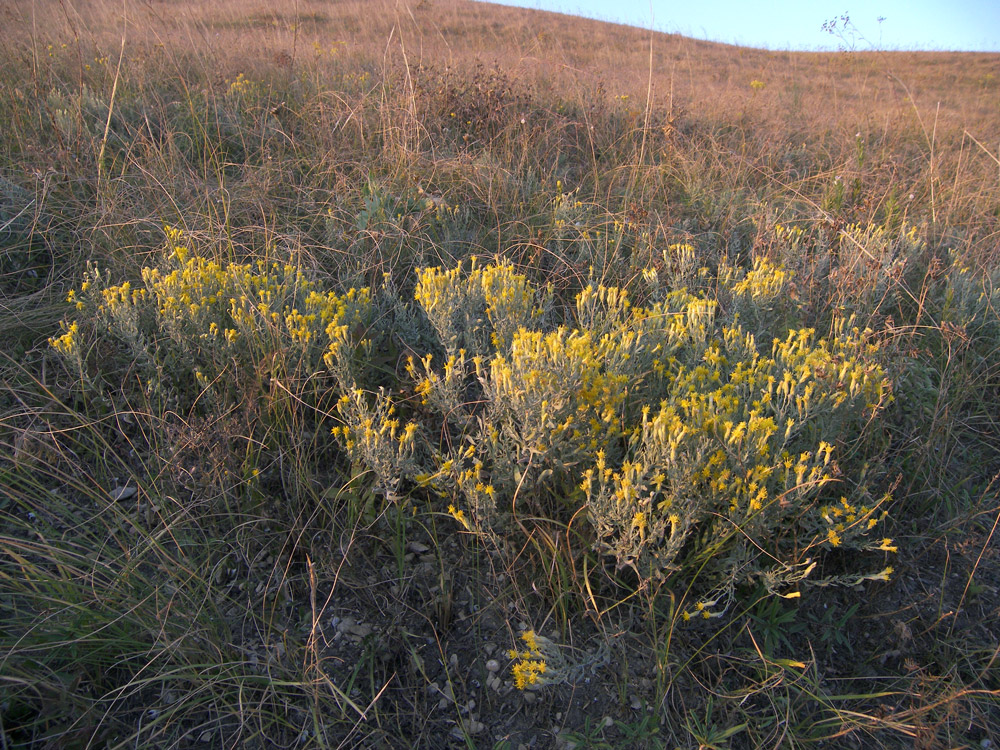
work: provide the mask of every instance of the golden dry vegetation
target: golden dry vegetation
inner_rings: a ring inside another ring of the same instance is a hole
[[[997,528],[1000,466],[1000,54],[877,51],[842,19],[837,54],[753,50],[549,13],[455,0],[284,0],[279,3],[76,0],[10,0],[0,13],[0,499],[0,743],[4,747],[422,747],[529,748],[986,747],[1000,740]]]

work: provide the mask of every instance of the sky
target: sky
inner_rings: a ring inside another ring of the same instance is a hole
[[[501,4],[548,10],[638,26],[697,38],[768,49],[819,50],[843,49],[1000,51],[1000,0],[870,0],[859,5],[843,0],[836,6],[801,0],[609,0],[500,0]],[[823,23],[842,17],[845,13],[849,16],[853,30],[839,37],[823,31]]]

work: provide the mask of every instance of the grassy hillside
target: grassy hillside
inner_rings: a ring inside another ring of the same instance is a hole
[[[427,747],[526,748],[986,747],[1000,740],[998,481],[1000,474],[1000,54],[880,52],[840,24],[842,53],[756,51],[541,12],[451,0],[301,0],[282,4],[12,0],[0,13],[0,403],[0,737],[3,747]]]

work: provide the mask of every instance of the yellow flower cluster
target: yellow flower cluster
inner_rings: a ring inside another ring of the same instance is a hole
[[[727,262],[721,264],[719,270],[719,289],[721,294],[731,297],[731,304],[727,301],[727,307],[731,307],[731,317],[747,330],[756,335],[770,337],[775,332],[783,331],[795,326],[797,291],[793,281],[795,274],[783,265],[758,256],[754,258],[752,265],[749,269],[735,267]]]
[[[737,549],[736,557],[749,562],[758,555],[755,539],[762,542],[793,518],[801,521],[808,500],[835,478],[834,445],[814,434],[841,437],[846,418],[869,414],[885,401],[888,385],[880,368],[867,362],[865,336],[854,329],[830,341],[817,341],[812,330],[792,331],[785,340],[775,340],[771,358],[759,354],[753,338],[736,327],[723,327],[721,339],[706,343],[701,361],[678,367],[657,413],[644,407],[639,428],[631,433],[630,448],[619,468],[609,465],[603,452],[598,453],[593,467],[583,471],[582,488],[587,497],[590,517],[602,541],[602,548],[624,565],[639,566],[644,574],[660,575],[677,569],[677,559],[691,533],[698,532],[709,550]],[[851,526],[852,541],[871,527]]]
[[[591,240],[591,234],[587,228],[593,224],[591,207],[578,200],[579,187],[564,192],[562,180],[557,180],[556,191],[551,203],[551,216],[552,226],[556,229],[554,240],[564,240],[568,244]],[[599,237],[601,232],[597,231],[595,235]]]
[[[519,690],[523,690],[544,684],[544,676],[548,668],[543,655],[539,637],[531,630],[521,632],[520,638],[524,645],[523,650],[513,649],[508,650],[508,657],[514,661],[511,670],[515,685]]]
[[[408,421],[404,423],[399,419],[396,406],[392,399],[381,389],[373,394],[368,394],[358,388],[352,388],[341,396],[336,406],[342,424],[332,427],[331,432],[353,459],[374,473],[376,487],[387,493],[394,493],[402,480],[418,475],[421,467],[417,460],[419,428],[416,422]]]
[[[733,297],[742,297],[757,305],[771,305],[784,293],[788,281],[791,277],[791,272],[785,270],[783,266],[775,265],[762,258],[755,258],[753,266],[741,279],[732,286]]]
[[[853,242],[863,246],[863,249],[872,254],[885,252],[891,244],[904,243],[912,249],[919,249],[922,245],[917,226],[904,224],[896,235],[895,231],[891,236],[887,225],[869,223],[865,224],[857,223],[851,223],[845,227],[845,232]]]
[[[487,278],[498,279],[490,298],[514,299],[521,324],[508,341],[493,341],[485,356],[468,357],[464,348],[452,349],[442,366],[435,367],[430,356],[409,363],[417,394],[461,434],[462,447],[435,459],[435,468],[417,479],[442,494],[463,496],[472,515],[470,526],[481,531],[494,516],[498,490],[506,497],[521,484],[526,464],[565,495],[583,496],[602,550],[649,576],[667,574],[681,565],[680,556],[693,533],[704,541],[704,554],[730,566],[729,575],[746,575],[764,543],[777,551],[768,538],[799,523],[809,539],[856,545],[869,528],[855,525],[828,537],[828,525],[809,510],[811,501],[837,476],[834,441],[851,435],[889,398],[888,383],[873,357],[876,351],[868,333],[839,320],[830,339],[819,339],[811,329],[794,330],[772,343],[769,357],[738,324],[720,325],[718,303],[680,290],[647,307],[633,305],[625,290],[591,284],[578,293],[573,310],[575,323],[547,331],[527,325],[536,320],[535,292],[525,280],[497,267],[473,268],[472,272],[423,270],[416,296],[445,342],[475,342],[478,331],[491,329],[490,318],[454,320],[465,312],[450,307],[466,303]],[[720,274],[721,293],[762,305],[782,297],[791,273],[761,258],[746,272]],[[693,248],[677,247],[671,254],[694,253]]]
[[[698,601],[691,610],[685,610],[681,612],[681,617],[684,622],[690,621],[694,617],[706,620],[722,617],[725,613],[726,609],[723,602],[724,597],[717,596],[713,598]]]
[[[78,359],[81,355],[80,349],[79,326],[78,321],[74,321],[70,324],[62,323],[61,326],[64,332],[61,336],[49,338],[49,343],[51,347],[68,360]]]
[[[909,281],[906,277],[914,258],[920,257],[924,248],[916,227],[905,225],[898,228],[880,224],[863,224],[854,223],[845,227],[839,241],[839,262],[830,272],[830,286],[840,294],[839,302],[844,309],[865,316],[894,313],[899,300],[909,298],[912,294]]]
[[[352,289],[343,295],[321,291],[294,265],[258,261],[254,264],[221,263],[191,254],[186,247],[176,245],[172,254],[180,266],[166,272],[156,268],[144,268],[141,274],[147,289],[139,290],[142,298],[148,293],[154,302],[157,314],[169,329],[192,326],[230,344],[241,338],[252,348],[269,347],[275,337],[304,349],[319,341],[328,346],[324,356],[328,364],[353,333],[352,328],[362,325],[370,303],[368,289]],[[104,289],[105,304],[111,311],[117,304],[124,304],[128,288],[128,281],[120,287]]]
[[[463,510],[456,508],[452,503],[448,508],[448,513],[468,531],[471,530],[470,523]]]
[[[536,300],[539,295],[524,275],[516,273],[507,260],[481,268],[474,256],[469,271],[464,274],[459,266],[446,272],[438,267],[419,269],[415,298],[440,337],[450,355],[461,349],[478,354],[493,349],[502,349],[509,345],[515,331],[522,327],[529,326],[543,315],[546,299]]]
[[[166,226],[167,257],[163,267],[142,268],[142,286],[135,288],[127,281],[118,285],[106,284],[97,270],[89,269],[79,290],[69,295],[79,312],[88,311],[99,325],[126,342],[140,361],[152,361],[156,378],[163,377],[162,364],[188,371],[199,386],[216,381],[227,368],[245,366],[257,371],[259,362],[273,362],[279,353],[283,371],[343,370],[345,357],[360,343],[371,305],[368,289],[352,289],[341,295],[323,290],[291,263],[224,263],[197,255],[188,248],[180,231]],[[57,350],[67,349],[77,334],[72,337],[53,344]]]
[[[798,246],[805,234],[805,232],[801,227],[793,225],[783,225],[777,222],[774,226],[774,233],[776,238],[784,241],[793,246]]]
[[[422,405],[431,404],[443,413],[457,417],[462,414],[466,398],[470,365],[464,348],[447,357],[440,373],[432,367],[433,357],[430,353],[419,360],[419,371],[417,361],[411,355],[407,359],[406,371],[415,381],[415,393],[420,397]],[[472,360],[477,367],[481,366],[482,358],[477,357]]]
[[[236,79],[230,82],[228,93],[235,96],[247,96],[255,91],[257,84],[246,77],[243,73],[239,73]]]
[[[160,318],[170,326],[194,326],[230,344],[243,339],[251,349],[268,348],[279,342],[290,343],[303,352],[318,342],[325,347],[324,360],[331,367],[340,348],[346,344],[366,318],[370,303],[369,291],[352,289],[343,295],[322,291],[293,264],[258,261],[253,264],[222,263],[191,254],[185,246],[174,245],[172,256],[179,266],[165,273],[157,268],[143,268],[142,276]]]
[[[527,447],[550,460],[575,463],[622,433],[621,412],[628,383],[627,375],[613,370],[613,362],[623,343],[607,335],[598,338],[589,331],[562,327],[548,334],[522,329],[515,334],[508,356],[496,356],[490,361],[488,373],[483,372],[484,390],[493,403],[505,407],[518,424],[520,437]]]
[[[689,243],[671,243],[662,253],[663,260],[667,268],[671,271],[673,275],[682,278],[692,276],[698,269],[699,264],[695,246]]]
[[[887,495],[883,500],[871,507],[864,503],[858,504],[850,502],[846,497],[841,497],[838,503],[823,505],[819,508],[819,515],[826,526],[826,534],[825,541],[832,547],[842,546],[846,541],[852,541],[862,538],[888,515],[885,511],[878,513],[878,507],[890,499]],[[877,544],[873,543],[864,548],[896,553],[899,547],[894,546],[891,538],[883,538]]]
[[[631,301],[626,291],[615,287],[596,286],[589,284],[577,295],[575,307],[577,324],[582,329],[595,334],[606,334],[626,324],[631,314]]]

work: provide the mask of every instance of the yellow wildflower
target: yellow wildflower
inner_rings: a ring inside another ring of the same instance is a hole
[[[459,522],[467,530],[471,530],[469,522],[465,515],[464,511],[456,508],[452,503],[448,508],[449,514]]]

